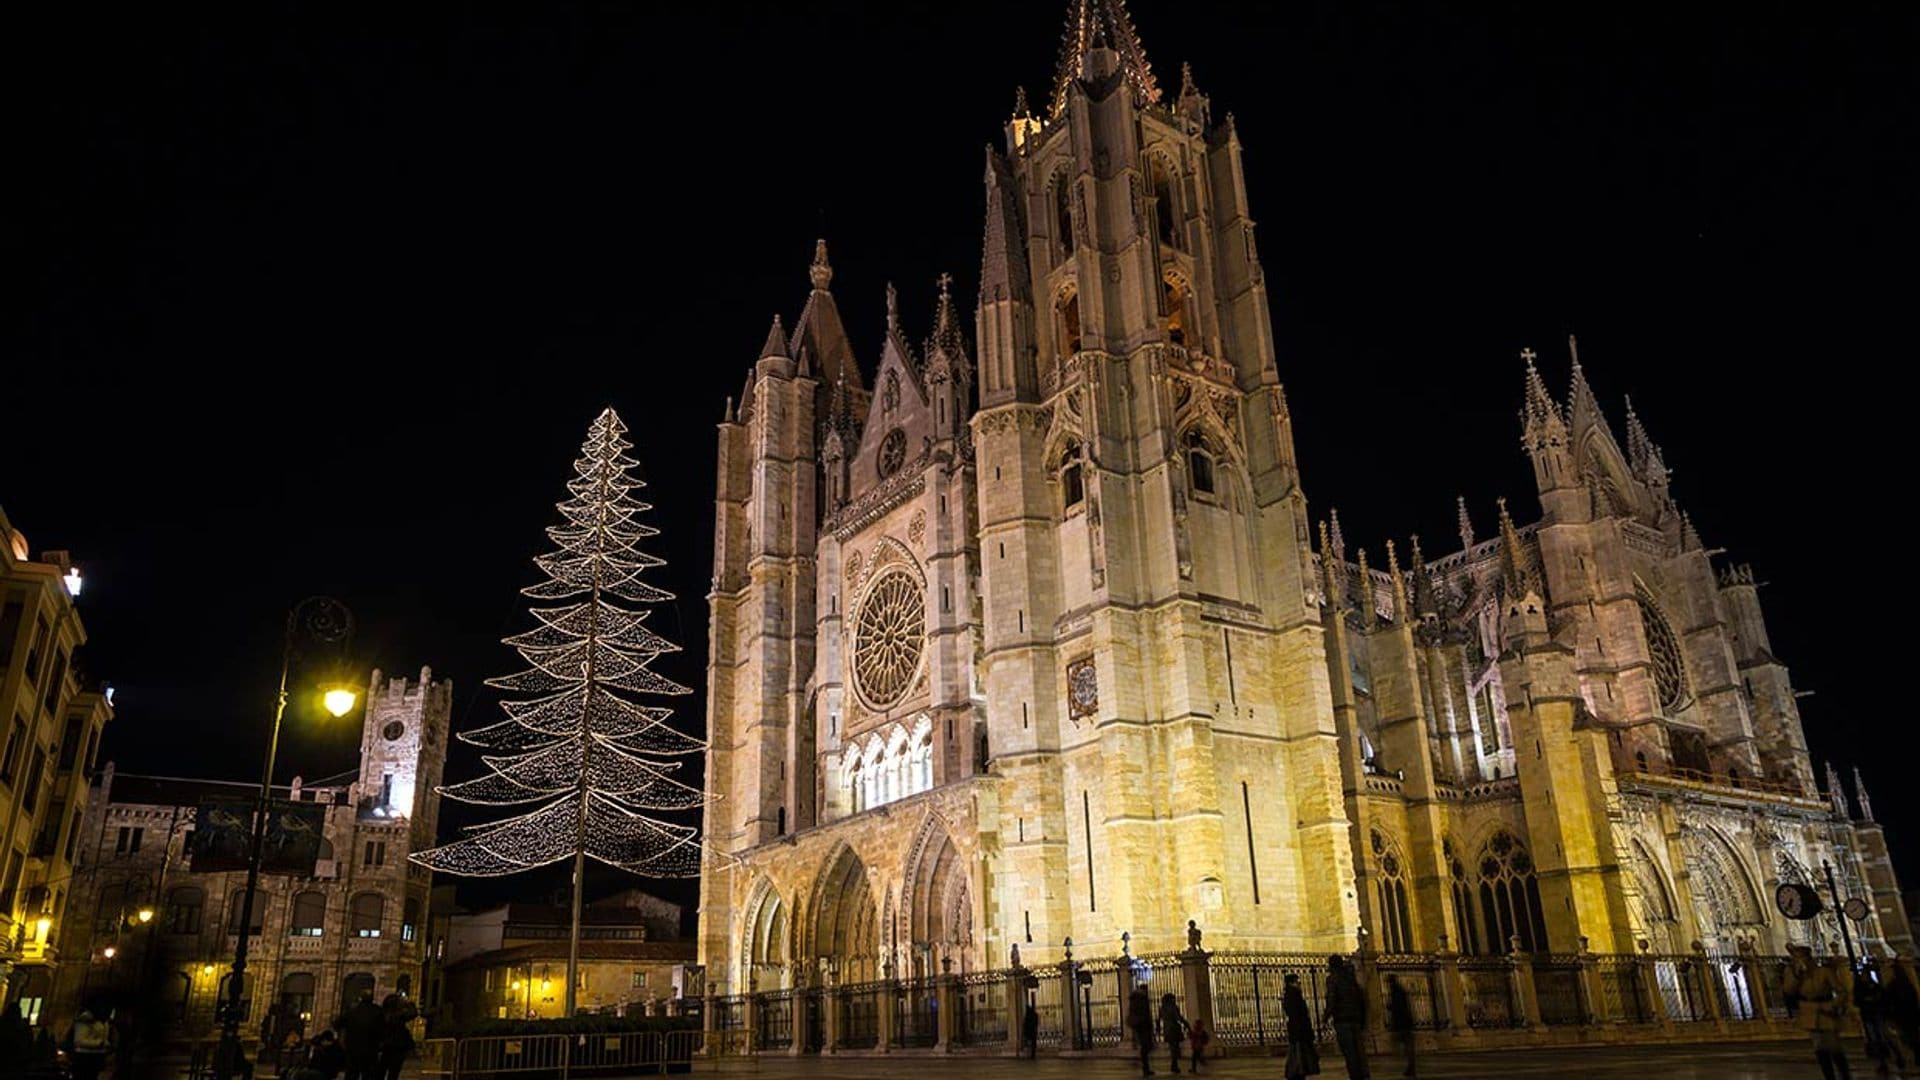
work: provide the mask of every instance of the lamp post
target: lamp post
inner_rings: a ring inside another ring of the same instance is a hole
[[[251,829],[246,883],[239,915],[237,941],[230,977],[230,992],[222,1016],[222,1028],[215,1064],[215,1080],[225,1080],[243,1073],[239,1032],[248,952],[268,814],[271,806],[271,785],[276,763],[278,742],[288,697],[289,673],[297,640],[303,636],[326,645],[342,642],[352,633],[352,613],[336,599],[314,595],[291,607],[285,623],[282,663],[267,751]],[[327,690],[324,699],[325,710],[337,718],[352,710],[356,700],[351,691],[338,687]]]

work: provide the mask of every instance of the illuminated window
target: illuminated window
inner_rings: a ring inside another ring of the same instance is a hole
[[[291,937],[320,937],[323,933],[326,906],[324,893],[316,891],[305,891],[295,896],[289,931]]]
[[[382,936],[382,925],[384,918],[384,897],[377,893],[367,892],[353,896],[350,909],[350,935],[364,938],[377,938]]]

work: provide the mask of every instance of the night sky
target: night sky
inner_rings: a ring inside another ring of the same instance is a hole
[[[936,274],[951,270],[970,311],[982,221],[982,144],[998,141],[1018,84],[1047,95],[1064,0],[993,4],[691,4],[664,15],[643,4],[42,6],[40,25],[11,34],[5,247],[18,273],[4,296],[0,501],[37,550],[70,548],[86,574],[87,670],[119,691],[103,756],[127,771],[244,778],[258,771],[286,606],[314,592],[338,595],[359,615],[358,660],[396,672],[428,665],[456,681],[456,729],[499,716],[480,679],[517,669],[500,637],[530,625],[521,596],[588,420],[609,403],[633,426],[677,603],[653,625],[688,646],[660,669],[702,685],[715,423],[756,357],[772,313],[799,314],[814,237],[829,238],[840,306],[867,370],[878,359],[885,282],[896,281],[911,336],[927,332]],[[1136,1],[1131,8],[1162,85],[1177,90],[1181,60],[1239,129],[1307,491],[1316,517],[1338,506],[1350,547],[1420,532],[1431,556],[1452,550],[1456,493],[1487,536],[1503,493],[1525,522],[1538,514],[1516,419],[1525,345],[1564,392],[1566,333],[1578,333],[1588,377],[1616,420],[1630,392],[1707,544],[1756,567],[1777,653],[1792,665],[1815,758],[1861,764],[1911,883],[1920,883],[1920,797],[1909,784],[1910,623],[1894,566],[1911,538],[1885,519],[1908,501],[1906,425],[1883,411],[1911,359],[1916,169],[1915,23],[1901,5],[1537,5],[1293,4],[1268,7]],[[303,720],[287,735],[283,775],[322,776],[353,766],[358,729]]]

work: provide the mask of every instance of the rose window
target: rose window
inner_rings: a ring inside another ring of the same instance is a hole
[[[1647,645],[1659,703],[1664,710],[1673,710],[1680,704],[1685,692],[1686,681],[1680,646],[1672,629],[1662,612],[1641,592],[1635,597],[1646,634]]]
[[[906,446],[906,435],[902,429],[894,428],[885,436],[879,449],[878,472],[882,479],[889,477],[899,470],[904,462]]]
[[[904,696],[918,667],[923,647],[925,624],[924,602],[918,582],[907,571],[896,569],[881,575],[869,592],[856,619],[854,647],[854,676],[859,689],[871,705],[886,709]]]

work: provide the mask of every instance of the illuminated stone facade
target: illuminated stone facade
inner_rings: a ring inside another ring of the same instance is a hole
[[[1184,71],[1178,93],[1158,85],[1117,2],[1073,4],[1052,102],[1036,115],[1021,96],[1001,150],[988,151],[981,283],[969,347],[943,280],[931,336],[912,345],[894,310],[869,383],[840,324],[824,242],[811,267],[812,290],[791,332],[778,320],[720,427],[709,699],[712,861],[703,880],[699,952],[723,992],[935,972],[1058,960],[1068,937],[1095,956],[1180,949],[1192,918],[1212,948],[1494,952],[1621,952],[1781,945],[1836,932],[1830,921],[1788,925],[1772,910],[1772,887],[1835,863],[1848,890],[1876,903],[1859,936],[1877,946],[1911,941],[1879,833],[1817,787],[1785,669],[1770,652],[1750,570],[1715,566],[1670,495],[1658,449],[1631,415],[1623,451],[1575,367],[1570,396],[1556,401],[1527,359],[1525,432],[1543,515],[1478,540],[1462,508],[1460,551],[1428,560],[1416,544],[1349,558],[1336,521],[1313,542],[1232,116],[1218,117]]]
[[[447,747],[452,684],[422,668],[417,680],[374,673],[366,696],[359,767],[341,776],[276,788],[275,796],[327,806],[324,839],[313,877],[262,874],[254,912],[242,1032],[251,1038],[272,1003],[328,1021],[357,993],[413,993],[421,983],[431,873],[407,861],[408,852],[432,845],[437,827],[438,785]],[[172,1037],[201,1037],[216,1029],[216,1007],[224,998],[238,932],[245,870],[196,874],[187,862],[196,806],[205,798],[246,799],[258,793],[257,783],[116,774],[110,763],[95,780],[65,924],[56,932],[64,962],[48,1013],[57,1031],[88,1001],[110,1006],[132,994],[157,1004]]]

